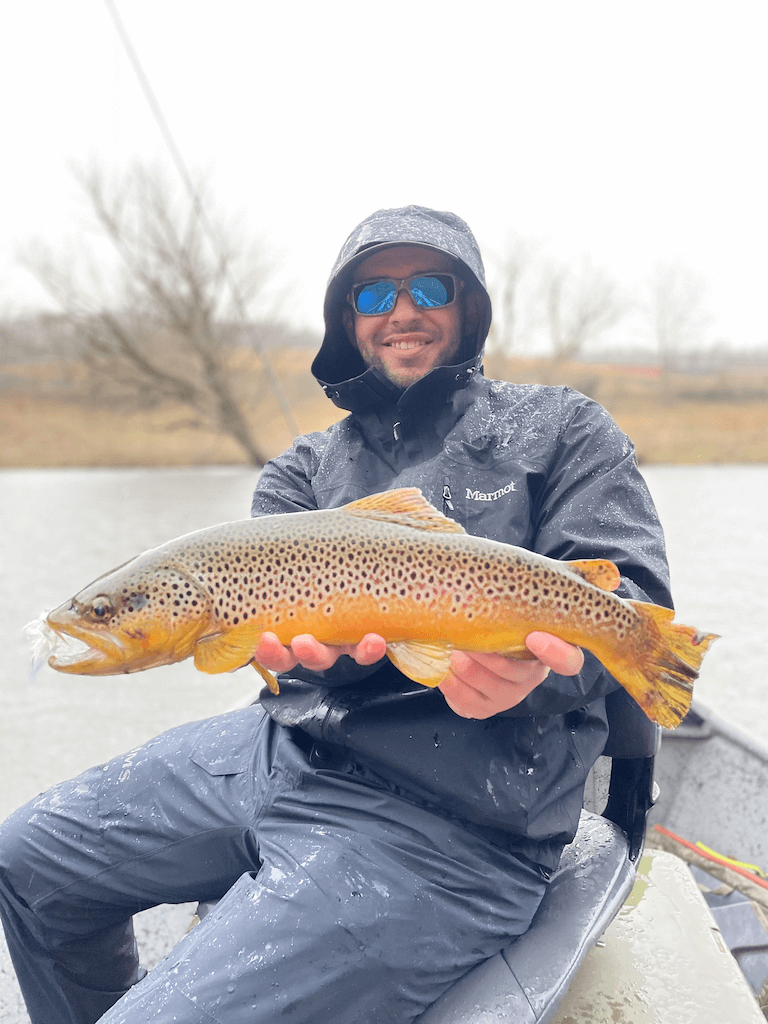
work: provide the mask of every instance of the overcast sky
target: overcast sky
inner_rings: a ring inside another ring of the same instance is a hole
[[[299,323],[318,327],[325,281],[339,246],[355,224],[376,208],[417,203],[455,211],[468,220],[491,262],[512,232],[538,241],[541,252],[566,261],[586,255],[637,295],[658,262],[676,262],[706,279],[712,316],[708,336],[742,347],[768,345],[768,145],[768,6],[765,2],[681,0],[637,3],[420,0],[400,5],[337,1],[264,3],[256,0],[115,0],[186,162],[195,173],[207,174],[217,206],[260,236],[292,289],[284,313]],[[14,248],[37,236],[58,246],[79,234],[85,217],[69,167],[97,162],[118,171],[137,159],[171,163],[103,0],[28,0],[5,7],[0,43],[0,310],[18,309],[34,300],[35,291],[13,264]]]

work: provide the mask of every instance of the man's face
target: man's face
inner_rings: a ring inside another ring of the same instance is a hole
[[[356,345],[367,365],[376,367],[400,388],[408,387],[434,367],[454,363],[460,347],[464,320],[464,298],[462,292],[451,305],[440,308],[423,308],[415,305],[407,288],[402,288],[390,312],[372,316],[362,316],[349,307],[344,310],[344,323],[351,341]],[[456,264],[448,256],[413,246],[398,246],[373,255],[356,268],[352,283],[382,278],[399,280],[420,273],[453,272]]]

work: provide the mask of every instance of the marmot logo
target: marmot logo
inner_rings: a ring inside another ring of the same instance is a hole
[[[468,488],[466,490],[466,497],[468,500],[487,501],[493,501],[511,492],[516,490],[515,484],[511,482],[504,487],[493,492],[487,493],[482,492]]]

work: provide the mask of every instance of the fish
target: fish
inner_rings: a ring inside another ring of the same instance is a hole
[[[134,672],[191,658],[204,673],[229,672],[251,663],[274,693],[280,692],[276,678],[253,658],[261,635],[270,630],[286,645],[298,634],[310,634],[326,645],[357,644],[366,633],[379,633],[387,642],[387,656],[407,678],[429,687],[438,686],[447,675],[453,650],[531,658],[524,637],[541,629],[592,652],[654,722],[673,729],[686,714],[704,654],[717,636],[675,622],[672,609],[622,598],[613,593],[621,581],[619,568],[606,558],[561,561],[512,545],[467,534],[463,527],[434,508],[416,487],[373,494],[335,509],[287,513],[217,525],[191,533],[146,551],[98,579],[49,614],[44,622],[56,644],[47,662],[60,672],[99,676]],[[67,641],[80,641],[76,649],[66,649]]]

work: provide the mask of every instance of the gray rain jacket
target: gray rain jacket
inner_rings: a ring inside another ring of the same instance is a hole
[[[312,371],[333,402],[351,414],[324,432],[306,435],[264,468],[253,498],[253,516],[337,507],[371,493],[401,487],[418,486],[430,502],[473,534],[521,546],[557,559],[608,558],[617,563],[623,576],[619,595],[671,606],[662,530],[629,441],[602,407],[569,388],[512,384],[486,379],[480,361],[491,312],[479,250],[466,224],[452,214],[410,207],[375,213],[350,235],[331,274],[325,307],[326,334]],[[586,775],[603,748],[607,732],[604,696],[618,685],[590,654],[576,677],[550,676],[515,709],[484,721],[463,719],[450,710],[439,692],[417,686],[386,660],[374,668],[362,668],[346,657],[325,674],[296,670],[281,679],[281,696],[261,698],[271,718],[322,743],[339,745],[372,783],[396,788],[403,796],[461,820],[470,829],[553,870],[577,826]],[[436,368],[403,392],[374,368],[367,368],[343,331],[341,315],[354,265],[380,245],[425,244],[455,257],[467,287],[480,291],[485,312],[478,331],[464,340],[457,364]]]

